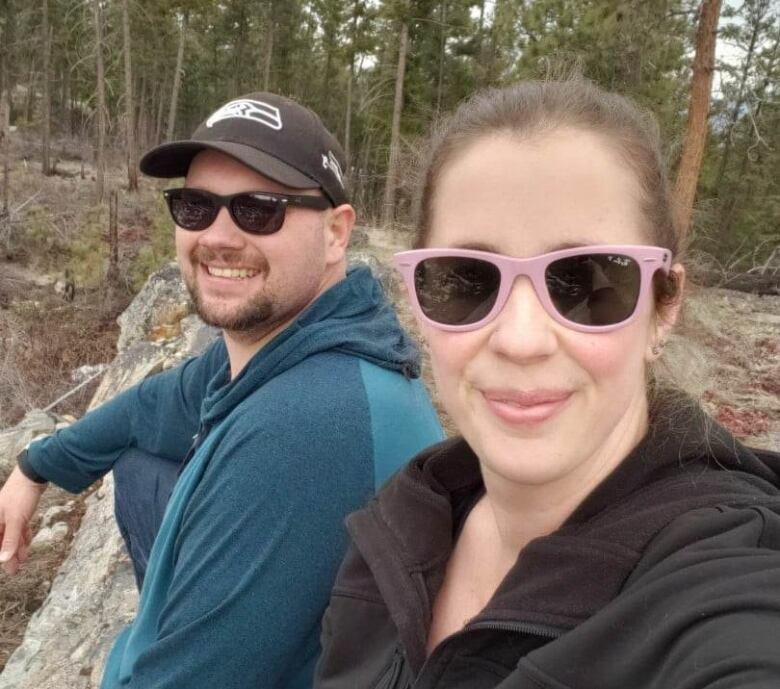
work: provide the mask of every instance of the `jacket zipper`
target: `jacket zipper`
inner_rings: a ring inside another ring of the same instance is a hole
[[[466,625],[462,631],[482,629],[503,630],[540,636],[553,639],[558,638],[568,630],[551,626],[531,623],[487,620]]]
[[[383,676],[380,681],[376,686],[375,689],[395,689],[398,680],[400,676],[403,663],[403,658],[400,652],[396,649],[392,660],[387,672]]]
[[[552,639],[558,638],[569,630],[552,626],[521,622],[513,622],[494,620],[486,620],[467,625],[460,631],[444,640],[425,661],[415,680],[415,685],[424,675],[431,660],[441,652],[444,646],[448,645],[467,632],[482,629],[495,630],[534,635]]]
[[[202,444],[211,428],[205,425],[201,425],[197,433],[193,437],[192,443],[181,463],[178,471],[177,478],[179,477],[196,452]]]

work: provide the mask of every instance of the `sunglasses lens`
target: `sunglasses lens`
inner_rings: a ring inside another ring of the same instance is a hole
[[[182,189],[171,193],[167,196],[170,211],[176,225],[186,230],[200,231],[208,227],[214,220],[218,210],[213,200],[207,196],[195,190]]]
[[[283,203],[272,199],[260,198],[248,194],[235,197],[230,206],[235,220],[239,227],[246,232],[254,234],[270,234],[279,230],[284,222],[285,210]]]
[[[580,325],[599,326],[613,325],[626,320],[633,314],[637,304],[641,282],[641,269],[634,259],[625,255],[599,254],[585,254],[556,260],[548,265],[545,272],[546,285],[553,305],[564,318]]]
[[[466,325],[476,323],[485,317],[495,305],[500,283],[500,271],[498,267],[487,261],[480,259],[457,257],[428,258],[417,264],[414,275],[415,289],[418,301],[424,314],[433,321],[446,325]]]

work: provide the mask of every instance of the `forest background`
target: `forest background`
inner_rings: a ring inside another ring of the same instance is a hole
[[[172,256],[171,226],[160,199],[158,181],[138,179],[138,154],[165,140],[186,137],[216,107],[232,97],[260,89],[289,95],[314,109],[344,145],[355,204],[362,222],[404,229],[410,221],[411,191],[420,143],[433,123],[476,89],[518,80],[577,72],[610,89],[632,96],[658,116],[673,181],[681,176],[696,100],[697,62],[709,35],[715,63],[699,65],[698,76],[713,81],[698,97],[703,153],[695,167],[690,196],[697,200],[690,222],[691,255],[699,278],[709,284],[730,284],[748,275],[777,284],[780,259],[780,3],[776,0],[715,1],[667,0],[181,0],[0,0],[0,428],[18,420],[26,409],[47,404],[72,384],[70,373],[78,365],[110,360],[116,336],[115,318],[151,272]],[[76,411],[88,400],[88,389],[57,410]],[[54,282],[67,301],[46,287]]]

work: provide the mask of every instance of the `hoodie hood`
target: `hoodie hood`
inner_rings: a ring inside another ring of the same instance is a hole
[[[409,378],[419,377],[420,369],[418,352],[415,345],[402,328],[391,305],[387,302],[381,285],[368,268],[360,267],[349,270],[345,278],[323,293],[299,315],[297,319],[258,352],[234,380],[229,380],[229,361],[211,381],[202,405],[201,418],[205,424],[212,425],[227,415],[240,403],[266,382],[298,364],[307,357],[326,351],[340,352],[359,357],[387,369],[400,372]]]

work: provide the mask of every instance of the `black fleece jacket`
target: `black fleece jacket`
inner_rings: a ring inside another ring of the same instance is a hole
[[[323,624],[323,652],[316,673],[316,689],[463,689],[780,689],[780,454],[747,449],[693,405],[662,407],[642,442],[554,533],[530,542],[483,611],[426,657],[425,650],[432,608],[458,529],[483,488],[476,456],[462,439],[447,441],[418,455],[367,507],[347,518],[352,544],[338,576]]]

